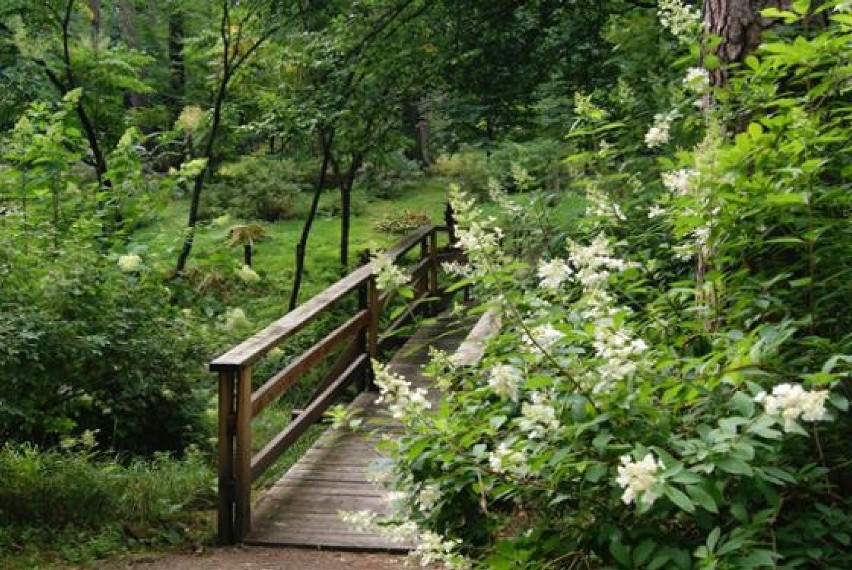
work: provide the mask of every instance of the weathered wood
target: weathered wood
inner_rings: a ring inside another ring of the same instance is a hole
[[[304,352],[283,369],[270,378],[263,386],[256,391],[252,398],[252,417],[254,417],[290,387],[308,370],[341,343],[347,339],[352,338],[367,324],[369,317],[368,311],[362,310]]]
[[[218,539],[221,544],[228,544],[234,542],[234,503],[235,499],[234,478],[234,450],[233,431],[235,418],[234,413],[234,380],[233,373],[229,371],[224,371],[219,373],[219,383],[218,410],[219,414],[218,443]]]
[[[213,361],[210,365],[210,369],[214,371],[247,365],[254,362],[279,343],[302,328],[340,299],[360,286],[362,282],[369,278],[372,272],[372,266],[364,266],[357,269],[319,294],[253,336],[249,339]]]
[[[367,434],[331,429],[318,439],[314,445],[262,498],[256,510],[252,533],[244,539],[247,544],[283,546],[301,546],[370,550],[408,551],[415,545],[408,543],[396,543],[373,530],[362,532],[354,530],[341,520],[338,511],[370,510],[379,514],[389,513],[391,506],[387,490],[370,482],[369,473],[384,460],[374,448],[377,438],[367,439]],[[416,386],[428,386],[428,379],[422,374],[422,365],[428,361],[428,349],[434,338],[440,338],[439,344],[449,351],[459,344],[469,328],[440,320],[420,329],[388,364],[393,372],[402,374]],[[375,424],[381,426],[377,431],[386,433],[401,429],[397,421],[392,419],[384,404],[376,404],[376,394],[361,393],[349,407],[363,418],[368,430]],[[440,395],[436,392],[429,398],[436,398]],[[444,336],[449,329],[453,334]]]
[[[285,339],[300,330],[320,314],[336,302],[359,287],[369,279],[373,272],[373,265],[369,264],[358,268],[311,299],[257,333],[250,338],[214,360],[209,366],[211,372],[237,368],[252,364]],[[408,236],[384,254],[395,261],[414,247],[433,231],[435,227],[427,225],[420,228]]]
[[[266,445],[251,461],[251,476],[253,480],[260,476],[280,455],[290,445],[316,421],[346,386],[354,373],[368,361],[366,355],[361,355],[318,397],[310,403],[298,419],[292,422]]]
[[[251,485],[252,481],[250,469],[251,461],[251,367],[244,367],[239,372],[236,391],[237,395],[236,407],[235,476],[234,480],[235,488],[235,514],[234,518],[235,540],[239,541],[250,532],[251,521],[250,510]]]

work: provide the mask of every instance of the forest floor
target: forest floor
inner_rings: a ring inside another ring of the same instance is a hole
[[[98,566],[102,570],[397,570],[405,568],[408,558],[403,555],[357,552],[327,551],[310,549],[243,547],[209,549],[195,554],[169,554],[159,555],[147,554]]]

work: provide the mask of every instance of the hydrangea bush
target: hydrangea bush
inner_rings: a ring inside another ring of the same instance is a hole
[[[503,327],[476,366],[459,366],[449,355],[435,354],[430,373],[445,392],[440,405],[428,407],[424,395],[379,368],[376,381],[407,433],[384,444],[394,461],[395,484],[408,498],[393,528],[417,528],[423,560],[443,561],[448,568],[852,568],[849,456],[852,423],[847,410],[852,354],[848,301],[852,296],[846,263],[852,253],[849,123],[852,119],[848,100],[852,83],[848,59],[852,20],[842,9],[830,13],[831,26],[807,36],[767,42],[727,90],[705,97],[707,75],[690,69],[672,90],[672,107],[653,118],[643,142],[631,127],[603,153],[586,154],[598,163],[584,182],[589,202],[587,217],[567,232],[541,225],[533,256],[513,257],[498,219],[484,215],[465,193],[455,188],[450,195],[460,221],[459,242],[470,260],[467,267],[450,267],[499,317]],[[653,164],[653,168],[627,174],[628,189],[613,193],[595,173],[616,167],[619,151],[646,155],[627,164]],[[666,25],[679,35],[689,30],[686,12],[676,16],[672,2],[661,3]],[[519,209],[503,196],[498,202],[517,225],[519,216],[536,216],[536,207]],[[680,138],[681,123],[701,126]],[[793,21],[803,15],[791,12],[780,15]],[[679,145],[699,139],[692,151]]]

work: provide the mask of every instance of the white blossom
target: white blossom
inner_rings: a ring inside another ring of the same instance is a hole
[[[257,272],[247,265],[243,265],[240,269],[236,271],[239,278],[246,283],[252,283],[260,281],[260,277]]]
[[[127,254],[119,257],[118,264],[120,270],[125,273],[131,273],[140,270],[142,266],[142,260],[140,256],[135,254]]]
[[[694,9],[684,4],[679,0],[659,0],[658,5],[658,17],[663,27],[667,29],[679,40],[684,43],[689,43],[694,40],[695,33],[697,32],[701,16],[699,9]]]
[[[374,381],[379,390],[380,395],[376,402],[377,404],[386,403],[393,418],[401,420],[419,415],[424,411],[431,408],[431,403],[428,399],[427,392],[424,388],[413,388],[410,382],[404,379],[401,375],[391,372],[388,368],[377,361],[373,361]]]
[[[771,396],[762,391],[755,397],[755,401],[762,404],[767,414],[773,415],[780,414],[784,422],[784,429],[789,432],[795,429],[799,417],[804,421],[812,422],[825,420],[827,415],[825,404],[829,394],[828,390],[814,391],[808,391],[798,384],[785,383],[774,386]]]
[[[526,463],[526,456],[520,451],[512,449],[510,445],[505,442],[501,442],[494,451],[489,453],[489,465],[492,470],[497,473],[504,473],[509,471],[518,473],[523,471]]]
[[[534,328],[530,332],[531,336],[525,336],[524,341],[531,353],[540,356],[542,351],[550,351],[565,334],[548,324],[544,324]]]
[[[393,290],[408,282],[411,278],[387,256],[380,253],[373,257],[371,265],[376,281],[376,286],[379,290],[384,291]]]
[[[488,386],[493,389],[495,393],[502,397],[511,399],[516,401],[518,397],[519,386],[523,379],[520,370],[510,365],[498,364],[491,368],[488,380]]]
[[[250,322],[242,308],[237,307],[229,311],[226,316],[226,323],[225,325],[228,330],[234,331],[250,325]]]
[[[620,458],[621,464],[618,468],[617,484],[623,488],[622,500],[626,505],[638,500],[649,506],[660,496],[654,488],[659,481],[657,472],[664,469],[664,465],[654,458],[653,454],[647,453],[641,461],[635,463],[630,456],[626,455]]]
[[[337,514],[340,519],[347,525],[357,532],[367,532],[373,530],[377,518],[377,514],[368,510],[354,511],[347,511],[339,510]]]
[[[709,72],[704,68],[699,68],[693,67],[688,69],[686,75],[683,80],[683,84],[690,90],[696,93],[703,93],[709,86]]]
[[[675,196],[686,196],[695,188],[696,180],[699,174],[693,169],[680,169],[678,170],[665,172],[661,175],[664,187]]]
[[[560,427],[560,423],[556,416],[556,411],[547,398],[541,392],[534,392],[531,396],[531,402],[526,402],[522,403],[521,416],[518,421],[519,426],[522,431],[527,432],[528,436],[533,439],[541,439]]]
[[[654,118],[654,124],[650,127],[645,136],[645,143],[648,148],[655,148],[663,145],[669,142],[670,136],[670,127],[671,119],[670,115],[658,114]]]
[[[666,210],[657,204],[653,204],[649,209],[647,215],[649,219],[654,219],[665,215]]]
[[[441,497],[441,493],[437,487],[433,485],[426,485],[418,491],[417,502],[421,510],[425,515],[431,512]]]
[[[546,261],[543,260],[539,262],[538,271],[538,275],[541,287],[548,289],[556,290],[570,275],[572,271],[569,265],[563,259],[556,258]]]

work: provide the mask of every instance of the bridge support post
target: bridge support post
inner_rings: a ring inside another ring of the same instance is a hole
[[[433,229],[429,236],[429,246],[428,253],[430,260],[428,271],[428,292],[430,299],[428,306],[430,316],[434,316],[438,314],[439,310],[439,299],[438,270],[438,247],[437,230]]]
[[[234,542],[234,501],[235,497],[234,478],[234,454],[235,412],[234,375],[233,371],[220,371],[219,376],[219,383],[218,404],[219,408],[218,443],[218,541],[222,544],[230,544]]]
[[[372,361],[378,357],[379,351],[379,321],[381,316],[382,308],[379,297],[379,292],[376,283],[375,276],[371,276],[367,283],[367,306],[369,313],[369,317],[367,327],[367,350],[371,361],[370,366],[365,367],[369,370],[369,380],[367,388],[374,391],[375,386],[373,382]]]
[[[251,404],[252,389],[251,382],[251,366],[242,366],[239,371],[237,387],[235,451],[235,478],[235,499],[234,512],[235,542],[241,542],[249,532],[251,527],[251,460],[252,456],[251,443],[251,421],[252,417]]]

